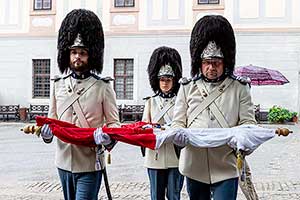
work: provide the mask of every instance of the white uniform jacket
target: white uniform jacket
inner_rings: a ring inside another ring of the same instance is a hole
[[[182,174],[190,178],[204,183],[211,184],[231,178],[238,177],[238,171],[236,167],[236,159],[235,152],[230,147],[226,145],[214,148],[197,148],[189,145],[182,149],[179,164],[179,169]],[[254,107],[251,100],[250,89],[248,85],[240,83],[238,80],[234,80],[222,94],[214,100],[215,104],[226,120],[229,127],[232,127],[243,124],[255,124],[256,122],[254,116]],[[206,82],[201,79],[199,79],[180,86],[175,105],[172,127],[187,127],[188,118],[196,107],[200,104],[207,95],[204,91],[198,88],[197,84],[206,88],[206,89],[209,94],[216,89],[220,89],[222,83],[210,83]],[[194,128],[220,128],[221,126],[216,119],[216,118],[209,107],[205,109],[191,122],[189,127]]]
[[[162,169],[173,168],[178,167],[178,159],[175,152],[173,144],[163,144],[162,147],[157,150],[153,150],[146,148],[144,166],[148,168],[157,169]],[[159,124],[163,125],[166,123],[163,117],[157,122],[152,121],[154,116],[158,113],[160,113],[163,108],[171,101],[175,104],[175,100],[176,96],[172,98],[163,98],[158,95],[148,99],[145,104],[144,112],[142,121],[149,122],[159,123]],[[172,121],[172,118],[174,106],[172,106],[168,111],[166,114]]]
[[[50,105],[48,117],[58,119],[69,122],[81,127],[77,115],[72,106],[71,106],[62,114],[63,110],[58,109],[68,99],[69,95],[68,93],[85,90],[90,84],[96,80],[96,83],[85,91],[78,99],[80,106],[87,121],[91,127],[101,127],[105,124],[110,127],[119,127],[119,117],[116,102],[116,96],[109,82],[104,81],[95,76],[91,76],[88,78],[81,80],[72,78],[71,75],[63,78],[55,80],[50,100]],[[58,168],[76,173],[81,172],[88,172],[95,171],[96,152],[94,148],[87,147],[65,143],[58,139],[57,140],[56,161],[55,163]]]

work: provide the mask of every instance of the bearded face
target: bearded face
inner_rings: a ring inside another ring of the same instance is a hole
[[[88,64],[88,59],[89,57],[87,49],[82,48],[78,47],[77,47],[70,49],[70,66],[71,70],[72,70],[78,73],[82,73],[90,70]]]

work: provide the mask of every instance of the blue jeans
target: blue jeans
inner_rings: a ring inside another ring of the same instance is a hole
[[[63,190],[64,198],[66,200],[97,200],[98,198],[98,194],[101,183],[102,174],[101,171],[92,172],[74,173],[64,170],[58,168],[58,172]]]
[[[189,196],[190,200],[211,200],[212,197],[213,199],[214,200],[236,200],[237,196],[238,184],[238,178],[234,178],[222,181],[212,184],[208,184],[204,183],[188,178],[186,178],[187,184],[187,189]]]
[[[178,168],[158,169],[152,169],[148,168],[148,174],[150,182],[150,186],[151,200],[164,200],[166,195],[168,200],[180,200],[180,193],[182,189],[183,185],[184,178],[179,172]]]

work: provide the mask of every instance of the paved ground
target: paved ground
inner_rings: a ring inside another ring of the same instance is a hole
[[[25,124],[21,123],[0,123],[0,199],[7,200],[15,199],[28,200],[52,200],[63,199],[55,167],[53,163],[55,150],[55,144],[46,145],[40,139],[32,135],[25,135],[18,130]],[[300,130],[298,125],[289,125],[288,128],[294,130],[294,134],[286,138],[281,137],[277,137],[267,142],[260,147],[253,154],[248,157],[248,161],[251,165],[254,181],[261,200],[289,200],[300,199],[300,176],[299,172],[300,164]],[[149,186],[146,171],[142,166],[143,160],[140,154],[139,148],[119,143],[112,153],[112,164],[108,166],[108,171],[113,199],[121,200],[125,199],[132,200],[149,200]],[[106,199],[104,188],[102,186],[99,199]],[[182,194],[183,199],[187,199],[185,187]],[[238,199],[244,200],[244,197],[239,193]]]

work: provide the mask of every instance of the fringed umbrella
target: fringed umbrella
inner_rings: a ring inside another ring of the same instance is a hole
[[[251,82],[251,85],[282,85],[288,83],[290,83],[289,82],[285,76],[281,73],[279,71],[266,68],[252,65],[251,63],[250,65],[244,66],[239,67],[235,69],[234,74],[239,76],[246,77],[250,78]]]

